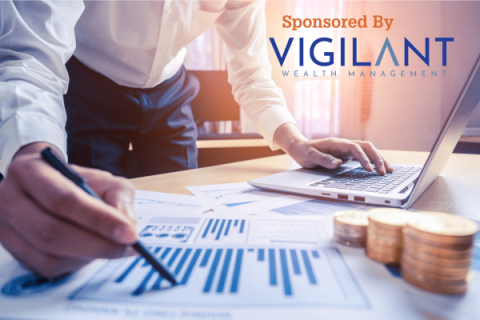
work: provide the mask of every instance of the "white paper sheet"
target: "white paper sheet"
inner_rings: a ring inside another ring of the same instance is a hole
[[[198,213],[200,214],[210,209],[211,205],[203,198],[174,194],[146,191],[136,190],[135,195],[134,210],[136,214],[138,221],[141,221],[145,216],[158,215],[165,213],[173,213],[177,214],[186,213]]]
[[[235,207],[220,212],[227,214],[269,215],[305,216],[329,216],[338,211],[349,210],[368,210],[376,206],[372,206],[350,202],[344,202],[333,200],[312,199],[308,197],[288,195],[283,195],[280,197],[267,199],[247,204],[240,207]]]
[[[282,193],[266,191],[252,186],[245,182],[235,183],[211,185],[195,186],[186,187],[191,193],[198,197],[205,198],[214,201],[211,208],[215,211],[227,208],[231,208],[259,201],[278,197],[283,195]]]
[[[0,318],[17,319],[195,319],[367,319],[423,319],[421,302],[411,298],[411,290],[419,292],[394,275],[396,271],[367,259],[362,250],[343,247],[331,241],[333,220],[331,215],[295,216],[278,214],[260,215],[233,214],[229,212],[205,215],[181,213],[165,213],[154,215],[144,215],[139,225],[140,232],[150,225],[152,235],[142,240],[175,272],[182,285],[169,289],[169,284],[163,280],[141,259],[131,258],[104,262],[98,261],[58,283],[34,284],[38,280],[5,254],[0,254]],[[436,295],[421,292],[431,304],[443,303],[454,319],[472,319],[472,315],[478,316],[475,301],[478,297],[478,283],[472,283],[473,288],[452,307],[440,300],[451,302],[460,299],[441,296],[437,303]],[[160,229],[168,231],[169,236],[159,237]]]

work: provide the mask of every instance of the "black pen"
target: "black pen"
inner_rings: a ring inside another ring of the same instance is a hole
[[[61,173],[67,178],[73,182],[87,193],[103,202],[103,201],[91,188],[87,183],[81,176],[81,175],[74,170],[67,164],[54,155],[50,148],[45,148],[41,153],[43,159],[50,165]],[[131,246],[147,261],[151,264],[153,268],[159,272],[162,277],[169,281],[172,285],[176,285],[177,282],[173,274],[170,273],[150,252],[139,240]]]

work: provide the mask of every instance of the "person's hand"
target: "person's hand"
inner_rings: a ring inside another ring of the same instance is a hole
[[[126,179],[113,176],[107,172],[75,166],[75,170],[80,173],[94,190],[107,204],[92,197],[42,160],[40,152],[48,146],[56,151],[55,147],[45,143],[34,143],[23,148],[17,153],[10,165],[5,180],[0,183],[0,242],[14,257],[26,267],[43,276],[51,278],[73,272],[97,258],[117,258],[134,254],[129,244],[136,242],[136,221],[132,208],[134,196],[134,189]]]
[[[306,168],[312,168],[320,166],[330,169],[338,168],[343,163],[342,159],[353,157],[361,164],[364,169],[370,172],[374,171],[371,163],[375,165],[375,169],[379,175],[383,175],[388,172],[393,172],[394,168],[388,163],[372,143],[364,141],[357,141],[335,138],[330,138],[315,140],[308,140],[302,136],[294,124],[288,123],[279,127],[276,131],[274,137],[274,143],[278,145],[299,164]]]

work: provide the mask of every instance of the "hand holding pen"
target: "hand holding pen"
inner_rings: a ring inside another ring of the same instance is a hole
[[[75,166],[75,170],[88,180],[90,187],[103,199],[104,203],[95,199],[65,177],[42,159],[40,152],[51,145],[44,143],[36,143],[27,146],[18,152],[9,167],[5,180],[0,183],[0,242],[10,253],[26,267],[46,277],[54,277],[75,271],[97,258],[117,258],[135,254],[131,246],[137,241],[135,225],[136,221],[132,208],[134,196],[134,189],[127,179],[115,177],[106,172]]]

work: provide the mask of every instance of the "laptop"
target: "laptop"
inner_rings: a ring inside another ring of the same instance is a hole
[[[408,209],[440,174],[448,160],[464,130],[470,117],[480,100],[480,56],[479,56],[436,141],[424,166],[400,165],[394,164],[395,171],[382,176],[375,172],[371,173],[363,169],[357,161],[352,161],[341,165],[338,169],[332,170],[319,167],[314,169],[307,169],[303,168],[284,172],[249,181],[250,185],[263,189],[319,197],[336,199],[354,202],[403,208]]]

